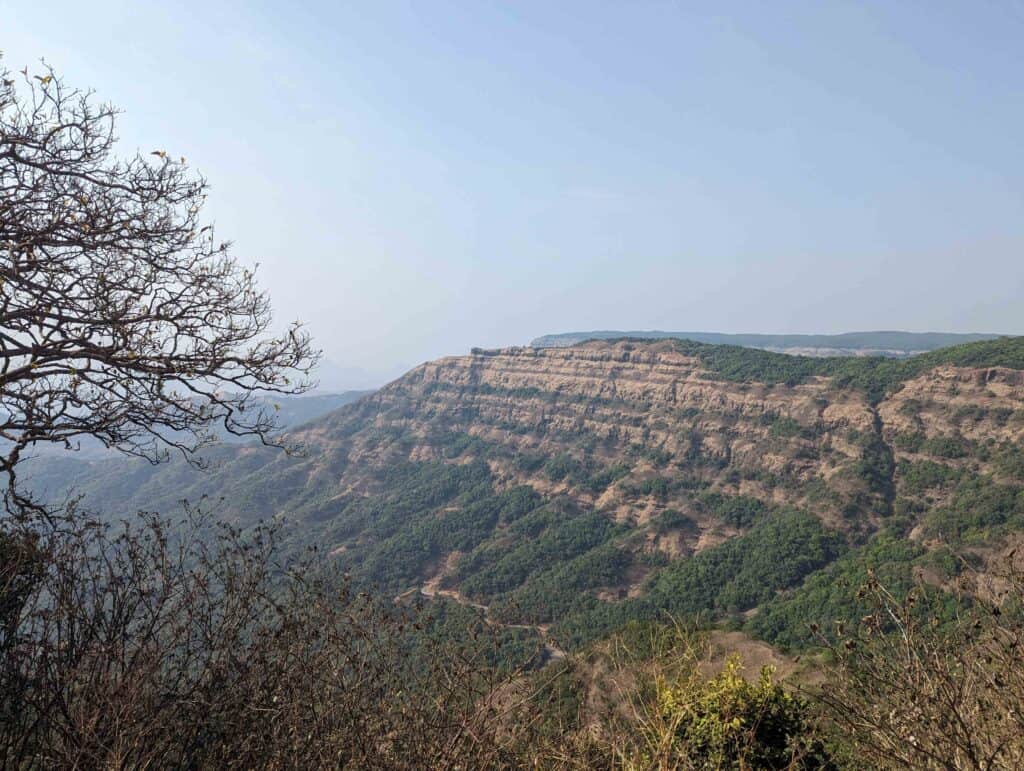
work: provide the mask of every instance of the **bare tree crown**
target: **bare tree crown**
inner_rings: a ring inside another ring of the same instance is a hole
[[[271,334],[272,316],[267,294],[256,284],[253,271],[243,266],[199,219],[209,186],[204,178],[160,149],[123,160],[114,156],[116,109],[96,101],[92,92],[68,87],[48,66],[36,75],[24,69],[19,77],[0,67],[0,439],[0,470],[8,473],[13,491],[15,469],[25,450],[38,443],[61,443],[72,447],[83,435],[156,463],[174,447],[188,457],[212,438],[212,427],[274,443],[275,420],[260,393],[296,394],[309,389],[308,375],[318,356],[305,329],[296,322],[284,334]]]

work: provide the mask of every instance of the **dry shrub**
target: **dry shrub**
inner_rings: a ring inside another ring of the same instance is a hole
[[[967,574],[959,587],[965,591],[957,598],[922,583],[905,596],[897,598],[872,576],[860,593],[872,609],[857,626],[829,645],[837,663],[829,671],[828,684],[818,697],[861,762],[880,769],[1011,769],[1024,767],[1024,574],[1013,562],[1012,557],[987,575]]]
[[[520,701],[498,703],[497,693],[520,673],[490,667],[495,652],[485,624],[459,641],[437,639],[429,633],[430,618],[423,609],[395,606],[355,592],[346,581],[303,564],[281,565],[275,561],[275,531],[264,527],[245,535],[227,526],[213,525],[193,512],[181,528],[154,516],[141,516],[136,523],[113,528],[76,517],[45,531],[7,530],[0,539],[0,657],[0,757],[5,768],[187,767],[192,768],[493,768],[518,764],[528,724],[516,721]]]

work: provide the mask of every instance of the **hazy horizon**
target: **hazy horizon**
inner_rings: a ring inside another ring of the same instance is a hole
[[[324,390],[377,386],[419,362],[480,347],[524,344],[541,335],[594,329],[695,330],[738,333],[835,333],[876,329],[1022,334],[1024,278],[1024,104],[1019,97],[1024,80],[1024,4],[1004,3],[761,5],[741,2],[706,12],[664,3],[525,3],[502,7],[467,2],[281,5],[213,2],[160,5],[55,2],[7,6],[0,48],[11,71],[45,58],[73,85],[90,87],[122,109],[120,154],[158,149],[187,157],[213,184],[207,214],[243,261],[257,262],[281,321],[302,317],[325,352]]]

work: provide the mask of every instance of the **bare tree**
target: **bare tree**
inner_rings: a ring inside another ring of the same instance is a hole
[[[45,65],[38,74],[0,70],[0,398],[0,471],[9,475],[8,502],[29,503],[16,486],[16,468],[26,449],[40,443],[60,443],[72,448],[86,435],[106,445],[157,463],[174,448],[195,462],[194,452],[212,439],[212,427],[274,443],[275,418],[260,394],[298,394],[310,388],[308,375],[317,357],[306,331],[297,323],[275,336],[267,294],[255,283],[254,272],[240,264],[200,218],[208,187],[206,180],[161,149],[122,160],[114,156],[116,109],[96,101],[92,92],[69,87]]]

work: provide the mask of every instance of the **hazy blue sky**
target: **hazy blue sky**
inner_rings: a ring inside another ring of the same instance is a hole
[[[597,328],[786,332],[888,329],[1024,332],[1024,5],[1018,0],[850,3],[434,2],[15,2],[0,0],[0,45],[12,70],[45,56],[71,83],[92,86],[125,111],[120,130],[125,150],[160,148],[186,157],[214,183],[208,213],[244,259],[258,260],[281,319],[305,318],[333,365],[327,386],[365,385],[427,359],[482,346],[522,343],[541,333]]]

